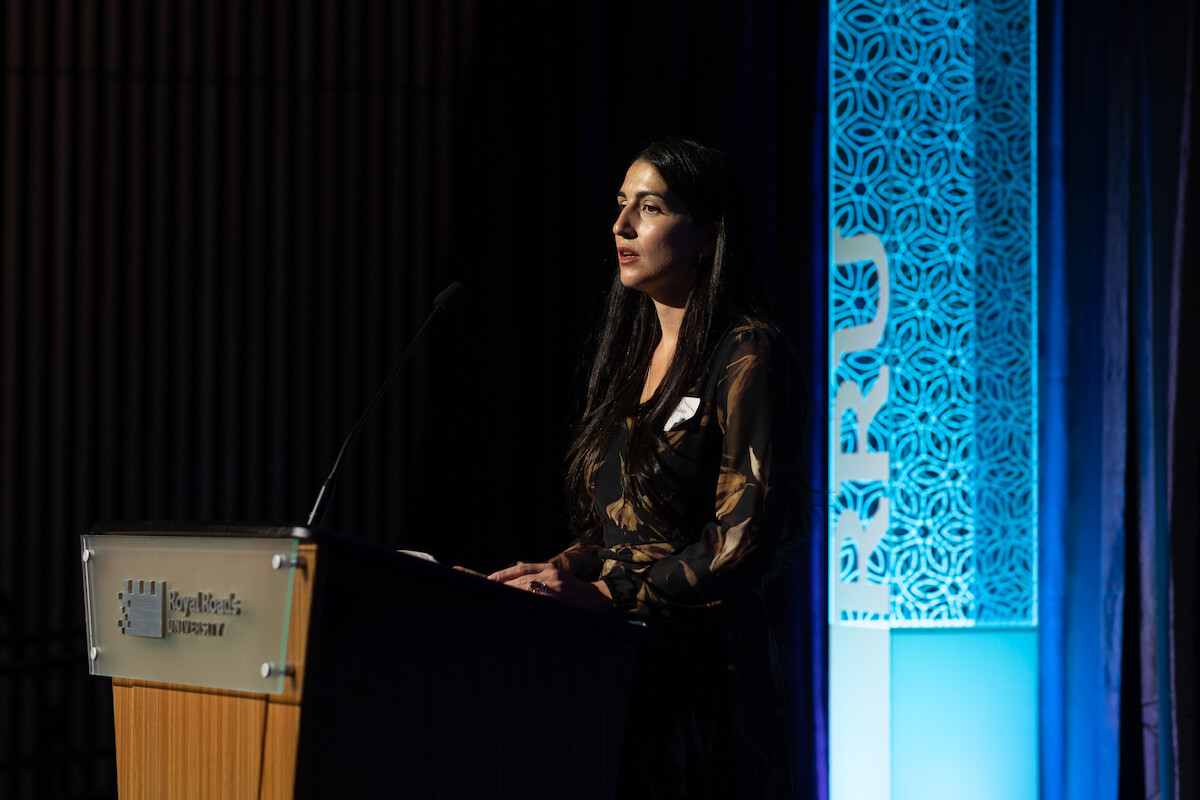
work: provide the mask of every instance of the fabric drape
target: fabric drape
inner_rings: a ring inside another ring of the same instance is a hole
[[[1058,0],[1042,10],[1044,51],[1043,168],[1043,289],[1042,564],[1042,785],[1046,798],[1187,798],[1197,794],[1194,630],[1196,625],[1196,426],[1187,413],[1186,377],[1196,369],[1196,331],[1188,310],[1197,290],[1189,265],[1196,263],[1195,166],[1191,153],[1195,91],[1195,10],[1189,2],[1145,4],[1116,0],[1098,4]]]

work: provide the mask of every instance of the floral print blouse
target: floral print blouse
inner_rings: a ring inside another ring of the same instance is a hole
[[[608,584],[616,610],[632,617],[672,617],[688,610],[720,606],[759,582],[773,555],[781,521],[770,494],[773,455],[781,451],[775,440],[784,426],[778,425],[787,394],[786,346],[772,330],[743,321],[726,332],[696,383],[691,386],[665,425],[666,439],[659,452],[665,478],[657,490],[657,506],[671,513],[653,515],[650,499],[625,496],[620,469],[632,418],[617,431],[591,478],[595,509],[603,526],[602,546],[573,546],[554,560],[561,566],[581,575],[593,572],[598,560],[600,577]]]

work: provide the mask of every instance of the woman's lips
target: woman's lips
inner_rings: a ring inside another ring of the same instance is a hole
[[[630,248],[626,247],[617,247],[619,263],[623,265],[631,263],[640,257],[638,253]]]

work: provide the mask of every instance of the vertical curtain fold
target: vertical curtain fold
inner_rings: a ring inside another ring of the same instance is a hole
[[[1043,797],[1059,800],[1065,796],[1067,757],[1067,681],[1064,668],[1068,644],[1066,620],[1067,596],[1067,535],[1069,521],[1068,446],[1069,347],[1063,332],[1069,324],[1066,283],[1066,237],[1054,234],[1066,228],[1065,169],[1064,0],[1052,0],[1040,4],[1038,70],[1042,84],[1039,88],[1039,213],[1038,328],[1041,333],[1039,342],[1038,543],[1038,611],[1040,708],[1039,717],[1039,781]]]
[[[1197,299],[1196,265],[1200,263],[1200,197],[1200,169],[1193,152],[1193,135],[1198,93],[1196,48],[1198,16],[1195,4],[1189,4],[1186,11],[1179,140],[1179,153],[1173,221],[1166,342],[1166,539],[1158,558],[1167,560],[1170,583],[1166,615],[1169,638],[1166,670],[1173,726],[1162,745],[1171,748],[1174,759],[1173,789],[1176,799],[1200,796],[1200,765],[1197,761],[1200,726],[1200,680],[1200,665],[1196,653],[1198,598],[1196,574],[1200,564],[1197,536],[1200,526],[1196,486],[1200,481],[1197,464],[1200,447],[1200,428],[1183,394],[1192,377],[1200,373],[1200,328],[1192,304]]]

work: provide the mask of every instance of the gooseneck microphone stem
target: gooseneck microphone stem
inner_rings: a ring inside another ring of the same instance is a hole
[[[319,527],[336,488],[338,470],[344,455],[405,365],[414,350],[435,318],[442,312],[450,308],[460,297],[463,291],[462,284],[456,281],[449,286],[436,297],[433,309],[420,328],[399,361],[343,443],[328,476],[322,485],[307,520],[306,527]]]

